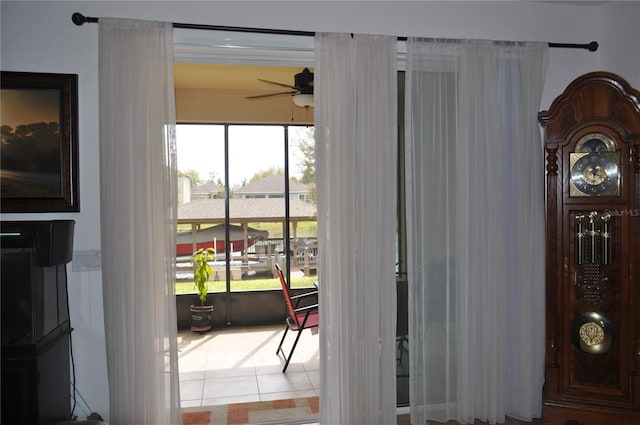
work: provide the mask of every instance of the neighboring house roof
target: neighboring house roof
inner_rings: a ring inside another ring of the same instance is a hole
[[[231,222],[271,222],[284,221],[285,211],[285,198],[238,199],[229,199]],[[178,222],[183,223],[223,223],[225,218],[225,199],[199,199],[178,206]],[[317,207],[311,204],[300,200],[290,200],[290,221],[312,221],[317,220]]]
[[[203,184],[202,184],[192,187],[191,191],[192,195],[196,194],[200,194],[219,193],[223,188],[215,183],[213,182],[208,182]]]
[[[284,194],[285,184],[285,180],[283,175],[270,175],[235,190],[234,189],[234,194],[238,195],[247,194]],[[312,190],[308,185],[298,182],[290,178],[289,183],[289,193],[308,193]]]

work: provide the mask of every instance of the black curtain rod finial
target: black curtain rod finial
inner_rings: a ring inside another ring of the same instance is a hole
[[[73,23],[78,26],[81,26],[86,23],[96,23],[98,22],[98,18],[86,17],[80,13],[77,12],[72,14],[72,18],[71,18]]]
[[[73,13],[72,18],[71,17],[73,23],[78,26],[79,26],[83,25],[86,21],[86,18],[81,14],[77,12],[75,13]]]
[[[597,51],[599,46],[598,42],[594,41],[591,41],[587,46],[587,50],[592,52]]]

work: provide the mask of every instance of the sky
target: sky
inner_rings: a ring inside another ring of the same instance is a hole
[[[15,129],[19,125],[43,122],[60,122],[60,90],[39,89],[35,90],[27,89],[2,89],[0,99],[0,121],[2,125],[7,125]]]
[[[274,167],[284,168],[284,126],[258,126],[252,125],[240,126],[229,126],[229,165],[230,183],[232,187],[240,185],[244,180],[248,180],[258,172]],[[204,181],[208,181],[210,173],[215,173],[215,179],[219,178],[224,179],[224,125],[206,125],[184,124],[177,126],[178,169],[183,172],[194,168]],[[301,176],[301,171],[298,165],[300,157],[296,142],[297,138],[306,135],[306,127],[290,127],[289,139],[290,143],[290,176]]]

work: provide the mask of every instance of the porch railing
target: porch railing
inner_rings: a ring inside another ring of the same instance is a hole
[[[247,249],[244,253],[232,255],[230,271],[232,280],[239,280],[250,275],[250,272],[262,272],[266,271],[274,273],[274,264],[277,263],[284,267],[284,242],[282,237],[258,241]],[[316,238],[300,238],[291,241],[292,265],[302,270],[305,275],[309,276],[317,271],[318,247]],[[176,281],[184,281],[193,280],[193,271],[190,257],[179,257],[176,263]],[[226,267],[224,255],[219,255],[211,264],[214,274],[211,280],[226,280]]]

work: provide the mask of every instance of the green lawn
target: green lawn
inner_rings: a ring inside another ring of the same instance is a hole
[[[270,278],[272,279],[252,279],[231,281],[231,288],[232,292],[236,292],[260,290],[274,290],[282,288],[278,279]],[[193,281],[187,281],[185,282],[176,282],[175,287],[176,294],[193,294],[197,293]],[[317,280],[316,276],[305,277],[292,279],[292,288],[308,288],[313,287],[313,282]],[[226,288],[226,282],[222,281],[210,281],[208,293],[225,292]]]

